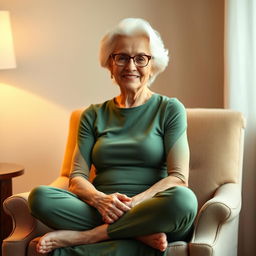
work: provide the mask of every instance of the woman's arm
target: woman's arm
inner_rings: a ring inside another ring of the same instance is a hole
[[[82,200],[90,205],[94,207],[99,211],[102,216],[103,221],[106,223],[112,223],[131,208],[125,204],[131,201],[131,199],[124,195],[118,193],[107,195],[99,191],[88,181],[89,177],[89,173],[91,165],[91,153],[94,143],[95,145],[94,130],[93,125],[95,118],[95,114],[92,106],[85,111],[82,115],[81,118],[78,132],[77,145],[74,152],[72,163],[72,170],[70,176],[70,185],[69,190],[78,196]]]
[[[186,130],[175,143],[168,153],[167,158],[167,163],[168,177],[164,178],[156,183],[145,191],[133,197],[131,205],[132,207],[139,203],[152,197],[159,192],[163,191],[169,188],[176,186],[188,186],[189,158],[189,151]]]

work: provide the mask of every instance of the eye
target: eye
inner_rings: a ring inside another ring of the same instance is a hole
[[[121,62],[127,62],[127,61],[129,58],[129,56],[124,54],[119,54],[115,56],[116,60],[116,61]]]
[[[138,55],[134,57],[136,58],[135,59],[136,63],[141,64],[145,63],[147,61],[146,56],[142,55]]]

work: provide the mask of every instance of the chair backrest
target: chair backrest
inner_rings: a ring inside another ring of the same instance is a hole
[[[243,149],[244,135],[245,121],[241,113],[235,111],[223,109],[187,109],[188,123],[188,137],[190,149],[190,170],[189,187],[196,193],[200,207],[213,196],[218,187],[226,183],[237,183],[241,184],[242,170]]]
[[[79,125],[81,114],[82,114],[84,110],[82,109],[78,110],[76,110],[72,112],[69,123],[68,137],[67,139],[66,148],[62,165],[61,172],[61,176],[66,176],[68,177],[70,173],[72,162],[73,153],[76,145],[77,136]]]
[[[187,109],[188,123],[188,135],[190,150],[190,171],[189,186],[197,195],[199,203],[199,208],[205,202],[212,197],[217,188],[221,185],[227,183],[241,183],[243,147],[243,143],[245,123],[242,114],[236,111],[220,109]],[[66,149],[61,172],[61,176],[69,176],[72,161],[72,157],[76,142],[77,134],[80,118],[83,110],[76,110],[71,114],[69,131]],[[89,179],[93,179],[94,171],[91,171],[92,175]]]

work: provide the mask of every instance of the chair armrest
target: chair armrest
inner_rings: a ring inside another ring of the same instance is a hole
[[[32,216],[29,209],[28,205],[28,201],[29,192],[23,193],[14,195],[6,199],[3,204],[5,212],[11,216],[13,223],[13,229],[11,234],[3,242],[2,249],[3,255],[15,255],[15,252],[19,251],[20,255],[26,255],[26,249],[30,241],[36,237],[41,236],[46,233],[52,230],[41,222]],[[60,176],[53,182],[49,186],[59,187],[57,188],[67,189],[69,181],[68,177]]]
[[[191,243],[196,243],[212,245],[214,244],[216,240],[221,229],[221,226],[238,216],[241,208],[241,188],[239,184],[232,183],[228,183],[219,187],[216,192],[213,198],[205,203],[200,210],[197,219],[195,223],[195,228],[193,237]]]
[[[29,193],[20,193],[22,194],[17,194],[10,197],[5,200],[3,204],[5,212],[12,217],[13,224],[13,228],[12,232],[9,237],[4,240],[2,246],[2,255],[16,255],[15,252],[19,251],[19,255],[26,255],[26,249],[29,242],[34,238],[42,235],[52,230],[46,226],[31,215],[30,212],[27,201]]]

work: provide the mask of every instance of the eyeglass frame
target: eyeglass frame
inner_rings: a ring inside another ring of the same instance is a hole
[[[138,54],[134,56],[131,56],[127,54],[121,53],[119,53],[115,54],[113,53],[110,55],[114,62],[117,66],[122,67],[128,64],[130,61],[132,59],[135,66],[141,68],[146,67],[151,59],[153,59],[153,57],[149,55],[143,54]],[[134,58],[138,56],[146,56],[148,61],[146,65],[142,66],[140,66],[136,65]],[[118,55],[124,55],[130,58],[129,59],[124,65],[118,65],[115,60],[115,56],[117,56]]]

